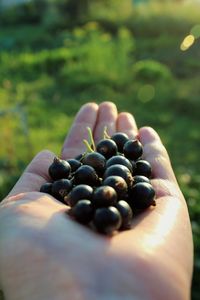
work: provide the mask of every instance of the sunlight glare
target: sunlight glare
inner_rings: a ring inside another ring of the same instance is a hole
[[[189,49],[193,44],[195,40],[195,39],[194,35],[190,34],[191,35],[186,36],[181,44],[180,49],[183,51],[185,51]]]
[[[164,215],[160,214],[160,219],[156,227],[155,232],[145,237],[144,242],[149,252],[154,251],[156,251],[154,249],[159,246],[163,243],[164,245],[167,236],[171,231],[176,221],[178,212],[179,210],[180,202],[178,201],[171,201],[170,205],[169,202],[167,206],[165,209],[165,213]]]

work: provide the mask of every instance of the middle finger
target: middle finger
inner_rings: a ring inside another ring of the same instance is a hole
[[[108,135],[112,136],[116,131],[116,122],[118,114],[117,108],[115,104],[111,102],[104,102],[99,105],[99,110],[97,120],[96,127],[94,131],[94,136],[95,142],[97,142],[101,139],[103,138],[103,133],[105,126],[107,127],[107,131]]]

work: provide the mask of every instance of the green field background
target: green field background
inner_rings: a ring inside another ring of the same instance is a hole
[[[0,195],[2,199],[14,184],[26,165],[39,150],[48,149],[59,155],[63,140],[80,106],[89,101],[101,102],[107,100],[113,101],[118,107],[119,111],[128,111],[134,114],[139,127],[149,125],[157,130],[169,152],[175,172],[182,190],[186,198],[191,219],[195,248],[195,261],[192,291],[192,300],[200,299],[200,290],[198,286],[200,281],[200,166],[199,162],[200,134],[200,4],[184,4],[184,1],[140,1],[137,5],[129,1],[53,1],[41,0],[15,7],[4,8],[0,6],[0,138]]]

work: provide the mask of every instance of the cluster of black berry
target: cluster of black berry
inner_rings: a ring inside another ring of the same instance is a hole
[[[131,222],[134,214],[142,211],[152,205],[155,206],[155,192],[150,182],[151,174],[151,166],[148,161],[142,159],[143,149],[142,144],[136,139],[130,140],[126,134],[120,132],[116,133],[111,137],[106,136],[95,145],[90,131],[90,143],[84,141],[88,149],[86,152],[73,159],[63,160],[55,157],[53,162],[49,168],[49,174],[54,182],[46,183],[41,187],[40,191],[50,194],[65,204],[70,206],[69,215],[80,223],[89,225],[91,228],[95,228],[99,232],[105,234],[112,234],[114,231],[128,229],[131,227]]]

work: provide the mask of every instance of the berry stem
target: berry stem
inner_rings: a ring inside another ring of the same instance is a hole
[[[111,138],[108,134],[107,130],[107,126],[104,127],[103,135],[103,139],[110,139]]]
[[[85,138],[83,141],[84,145],[85,143],[86,149],[86,153],[90,153],[95,151],[91,148],[91,147],[87,140]]]
[[[56,156],[55,156],[53,161],[56,163],[60,161],[60,158]]]
[[[96,150],[95,142],[94,141],[92,132],[90,127],[87,127],[89,138],[89,142],[91,146],[90,145],[90,149],[92,145],[92,148],[95,152]]]

